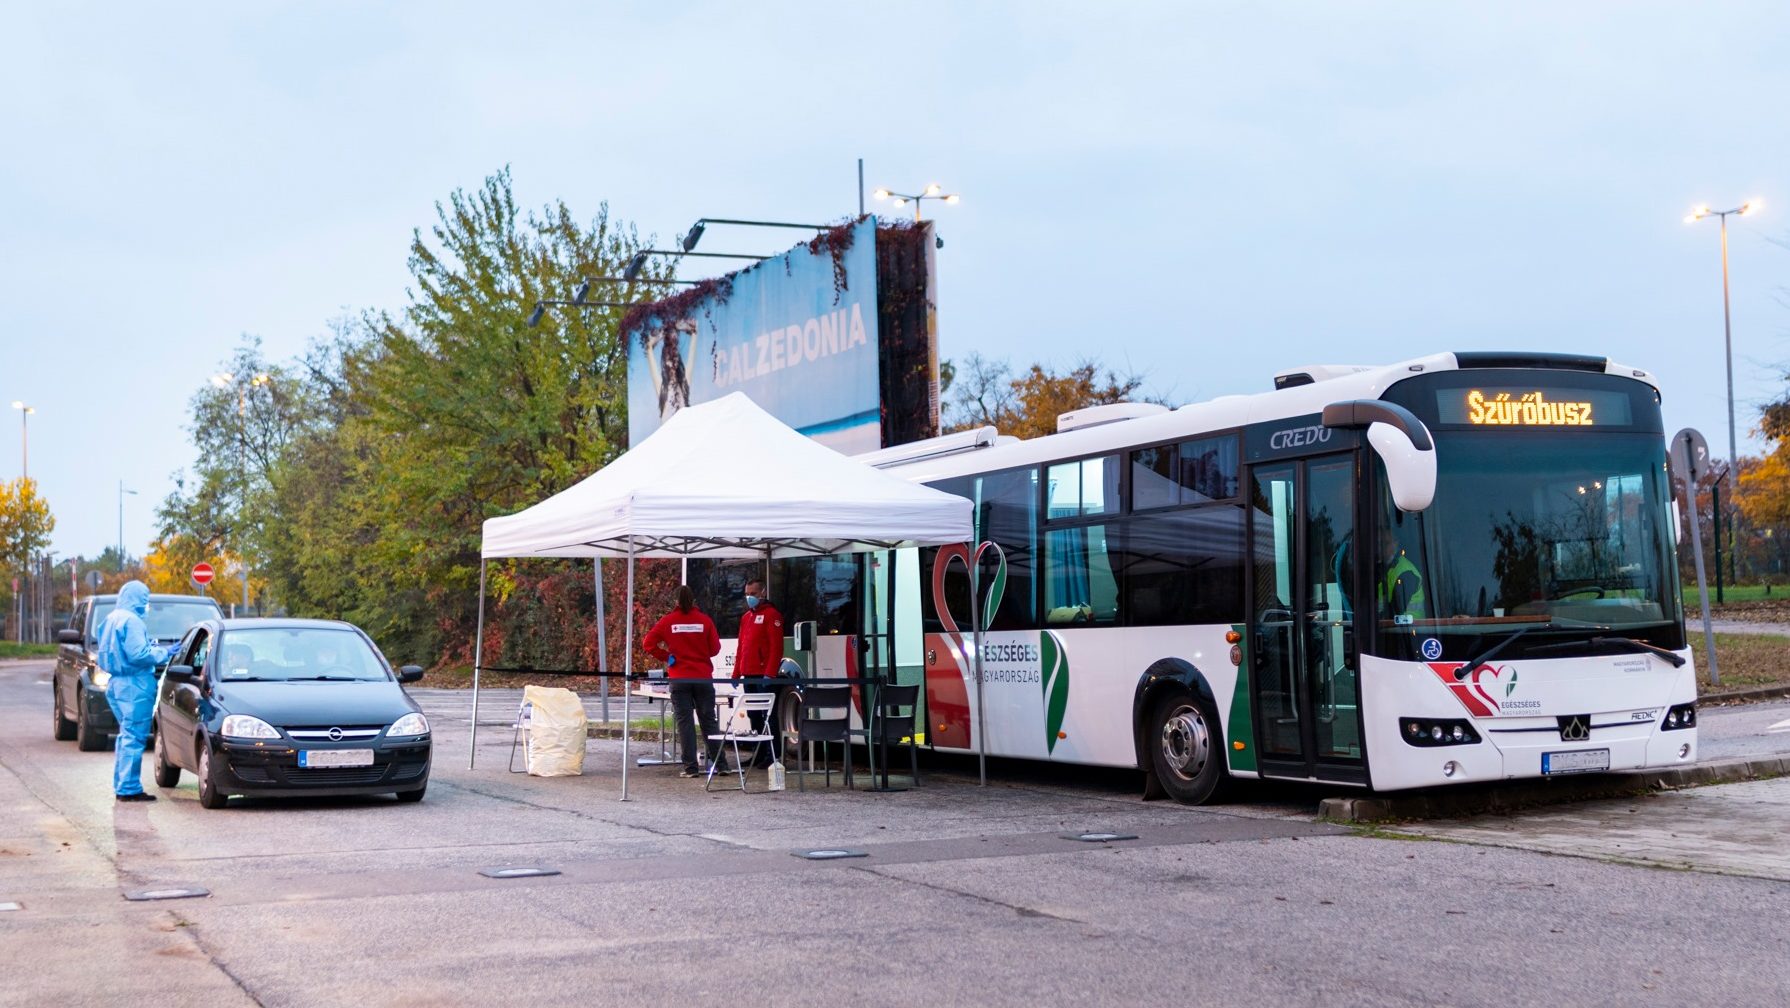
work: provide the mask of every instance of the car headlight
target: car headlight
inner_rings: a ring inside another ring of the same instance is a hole
[[[229,715],[222,721],[221,734],[226,737],[276,739],[280,737],[278,732],[266,722],[258,718],[246,715]]]
[[[405,715],[392,724],[386,733],[387,737],[416,736],[427,734],[429,730],[427,721],[423,714],[416,711]]]
[[[94,687],[102,690],[107,688],[111,677],[109,673],[100,669],[95,669],[91,674],[91,680]]]

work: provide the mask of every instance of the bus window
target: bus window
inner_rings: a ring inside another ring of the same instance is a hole
[[[1052,519],[1118,513],[1120,500],[1118,490],[1119,466],[1117,456],[1100,457],[1050,465],[1048,472],[1048,517]]]
[[[1232,500],[1238,496],[1239,438],[1235,433],[1143,449],[1132,452],[1132,510],[1140,510]]]
[[[976,534],[979,542],[991,540],[999,544],[1005,553],[1007,574],[1003,595],[988,628],[997,630],[1032,629],[1038,627],[1036,590],[1034,570],[1037,547],[1037,469],[1024,468],[990,474],[978,478],[973,498]],[[991,567],[982,572],[981,584],[991,584],[993,571]],[[993,565],[993,556],[985,554],[984,563]]]
[[[1115,555],[1109,548],[1108,525],[1098,524],[1053,530],[1047,532],[1045,560],[1045,624],[1109,624],[1117,621],[1118,614],[1118,580],[1114,572]]]
[[[1124,526],[1123,549],[1116,568],[1124,572],[1123,609],[1127,625],[1140,626],[1233,623],[1243,620],[1243,538],[1244,512],[1240,506],[1226,505],[1133,516]]]

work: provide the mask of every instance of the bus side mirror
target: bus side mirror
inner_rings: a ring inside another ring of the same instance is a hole
[[[1425,425],[1410,411],[1399,405],[1379,400],[1355,400],[1330,404],[1323,409],[1322,420],[1325,427],[1352,429],[1367,428],[1367,441],[1380,457],[1386,469],[1389,489],[1394,503],[1401,511],[1418,512],[1427,509],[1433,501],[1437,479],[1437,465],[1433,439]]]

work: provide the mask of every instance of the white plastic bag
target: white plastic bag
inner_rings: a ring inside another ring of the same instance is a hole
[[[529,685],[524,688],[524,702],[529,713],[526,728],[528,741],[526,764],[529,775],[544,777],[581,775],[588,734],[586,715],[577,696],[571,690]]]

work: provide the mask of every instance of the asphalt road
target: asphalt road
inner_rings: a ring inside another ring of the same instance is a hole
[[[1133,1005],[1781,1005],[1790,986],[1790,949],[1780,925],[1790,911],[1790,882],[1747,875],[1748,866],[1662,871],[1561,842],[1542,854],[1515,835],[1439,844],[1350,831],[1312,821],[1309,793],[1259,788],[1246,804],[1204,810],[1138,801],[1124,775],[1051,775],[1006,765],[986,790],[960,768],[927,774],[923,787],[887,795],[841,789],[712,795],[662,769],[635,771],[630,802],[618,802],[619,744],[593,740],[584,777],[543,779],[507,773],[507,710],[481,728],[478,770],[468,770],[467,719],[435,695],[437,756],[428,799],[404,806],[388,798],[235,802],[225,811],[200,810],[190,778],[153,804],[117,805],[109,794],[109,757],[50,740],[46,663],[0,663],[0,908],[0,947],[6,950],[0,1005],[486,1005],[501,1004],[1036,1005],[1067,1001]],[[133,904],[122,891],[187,885],[210,889],[204,899]],[[559,877],[494,881],[476,872],[511,864],[553,867]],[[811,863],[789,851],[819,846],[863,849],[867,858]],[[1137,840],[1082,844],[1059,834],[1094,829],[1136,834]],[[1730,801],[1757,806],[1778,793],[1740,791]],[[1724,729],[1712,710],[1704,736]]]

